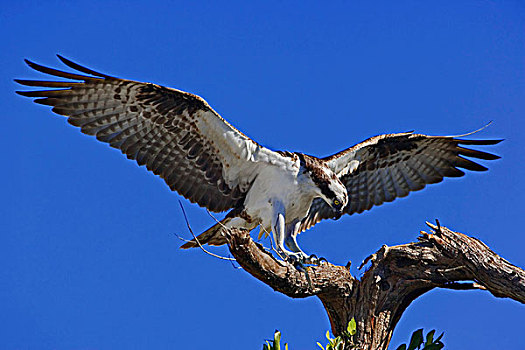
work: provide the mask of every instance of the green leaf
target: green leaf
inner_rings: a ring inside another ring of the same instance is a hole
[[[325,335],[328,340],[331,341],[330,335],[328,329],[326,332],[326,335]]]
[[[280,345],[281,335],[280,331],[276,330],[274,334],[274,342],[273,346],[274,350],[280,350]]]
[[[355,318],[352,318],[349,322],[347,328],[348,333],[352,336],[356,334],[356,323]]]
[[[288,350],[288,343],[285,343],[285,350]]]
[[[321,342],[317,342],[317,344],[321,349],[325,350],[324,347],[319,343]]]
[[[433,337],[435,333],[435,330],[432,330],[427,334],[426,339],[425,346],[432,344],[434,341],[433,342]]]
[[[280,342],[281,336],[281,335],[280,331],[276,330],[275,329],[274,338],[274,342]]]
[[[395,350],[406,350],[406,344],[402,344]]]
[[[414,331],[411,338],[408,348],[408,350],[414,350],[418,348],[422,343],[423,345],[423,329],[419,329],[415,331]]]

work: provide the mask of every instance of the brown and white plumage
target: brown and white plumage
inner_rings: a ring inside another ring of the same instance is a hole
[[[349,199],[349,203],[343,212],[347,214],[361,213],[385,202],[390,202],[397,198],[404,197],[411,192],[421,190],[428,184],[439,183],[446,177],[462,177],[465,173],[458,168],[474,171],[487,171],[487,168],[464,157],[469,157],[487,160],[495,160],[501,157],[488,153],[463,147],[463,145],[494,145],[502,140],[468,140],[450,136],[432,136],[410,133],[399,133],[375,136],[343,151],[323,159],[337,174],[347,189]],[[308,216],[303,220],[301,231],[306,230],[320,221],[329,218],[336,218],[341,215],[334,211],[324,201],[317,199],[313,203]]]
[[[79,81],[55,82],[51,81],[15,80],[20,84],[30,86],[58,88],[50,90],[30,91],[17,91],[20,95],[37,98],[34,102],[52,106],[55,113],[68,116],[68,122],[80,128],[83,133],[96,136],[98,140],[108,143],[164,179],[168,186],[191,201],[216,212],[224,211],[234,207],[244,198],[256,174],[256,160],[250,157],[254,151],[263,148],[233,127],[223,119],[199,96],[149,83],[144,83],[116,78],[87,69],[62,57],[58,56],[66,65],[88,75],[72,74],[45,67],[26,60],[27,64],[35,70],[55,76]],[[269,154],[274,152],[264,149]]]
[[[470,149],[462,146],[493,145],[501,140],[466,140],[453,137],[403,133],[376,136],[336,154],[322,159],[298,153],[273,151],[263,147],[240,132],[219,116],[201,97],[185,92],[149,83],[144,83],[117,78],[96,72],[58,56],[64,64],[83,74],[65,72],[45,67],[26,60],[30,67],[40,72],[69,80],[60,81],[16,80],[20,84],[33,87],[52,88],[34,91],[17,91],[20,95],[36,98],[35,102],[51,106],[54,112],[68,117],[68,122],[100,140],[120,150],[128,157],[164,179],[168,186],[191,201],[216,212],[233,209],[222,222],[199,236],[202,244],[225,244],[222,226],[252,229],[259,226],[272,233],[279,249],[287,255],[305,258],[296,241],[296,235],[326,218],[338,218],[343,214],[360,213],[373,207],[424,188],[426,184],[440,182],[445,177],[457,177],[465,174],[457,168],[483,172],[486,168],[464,157],[492,160],[500,157],[488,153]],[[183,248],[197,246],[197,241],[193,240]]]

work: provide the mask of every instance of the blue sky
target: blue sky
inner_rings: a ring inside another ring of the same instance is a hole
[[[411,130],[431,134],[459,134],[477,129],[493,119],[494,123],[475,137],[507,139],[489,150],[504,157],[498,161],[484,163],[491,171],[445,182],[360,215],[322,223],[298,237],[302,248],[341,264],[353,260],[352,273],[362,274],[354,267],[384,244],[395,245],[415,240],[425,221],[439,218],[444,226],[476,236],[512,263],[525,267],[523,217],[525,126],[525,5],[519,1],[454,1],[434,3],[416,1],[334,2],[330,5],[313,2],[152,2],[147,5],[133,1],[47,2],[5,1],[0,4],[1,62],[0,101],[3,112],[0,145],[3,150],[2,233],[0,237],[0,341],[4,349],[256,349],[279,328],[292,349],[313,349],[330,325],[318,299],[292,300],[271,290],[243,271],[195,250],[182,252],[174,232],[189,237],[178,203],[179,198],[159,179],[115,151],[74,129],[46,108],[14,94],[14,78],[43,78],[23,65],[23,58],[58,67],[56,52],[89,67],[116,76],[171,86],[203,96],[225,119],[265,146],[325,156],[377,134]],[[513,301],[497,299],[482,291],[456,292],[435,289],[410,305],[396,329],[392,346],[405,342],[413,330],[421,327],[445,332],[444,343],[451,349],[521,349],[525,307]],[[197,233],[214,223],[205,211],[183,200],[192,226]],[[212,251],[227,254],[223,247]]]

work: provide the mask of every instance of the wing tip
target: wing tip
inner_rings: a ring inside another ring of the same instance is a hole
[[[72,61],[57,53],[56,56],[62,63],[68,66],[70,65],[67,63],[73,63]]]
[[[50,75],[64,78],[73,80],[88,81],[99,81],[103,78],[111,78],[113,77],[96,72],[92,70],[79,65],[63,57],[64,56],[57,55],[62,62],[67,66],[85,74],[90,74],[88,75],[83,75],[59,70],[41,65],[31,61],[28,59],[24,59],[24,62],[31,68],[39,72]]]
[[[57,58],[64,64],[69,67],[83,73],[92,75],[97,77],[106,78],[114,78],[114,77],[98,72],[83,66],[77,63],[76,63],[69,59],[59,54],[56,54]]]
[[[24,62],[31,68],[36,69],[35,66],[41,66],[36,63],[26,58],[24,58]]]
[[[20,91],[19,90],[15,91],[16,94],[26,97],[34,97],[30,95],[32,91]]]
[[[454,140],[458,142],[458,144],[469,145],[495,145],[500,143],[506,139],[479,139],[475,140],[463,139],[456,139]]]

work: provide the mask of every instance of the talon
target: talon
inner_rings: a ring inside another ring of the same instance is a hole
[[[307,258],[308,263],[314,265],[320,266],[323,262],[324,263],[328,264],[328,262],[325,258],[321,257],[317,257],[314,253]]]
[[[314,264],[318,264],[316,263],[320,260],[318,258],[315,254],[311,254],[306,260],[309,262],[307,263]]]
[[[328,261],[323,257],[318,257],[314,254],[313,254],[308,257],[308,261],[310,264],[319,266],[323,263],[328,263]]]

